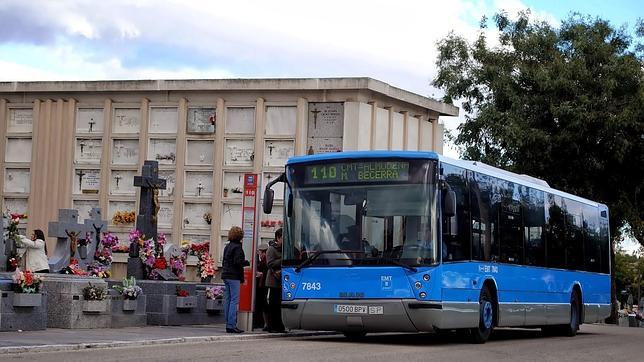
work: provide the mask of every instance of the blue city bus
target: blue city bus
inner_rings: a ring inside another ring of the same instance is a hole
[[[466,331],[474,342],[485,343],[494,327],[540,327],[547,331],[575,336],[580,324],[599,321],[610,315],[610,263],[608,210],[605,205],[552,189],[542,180],[505,171],[477,162],[450,159],[431,152],[383,151],[333,153],[293,157],[287,162],[285,173],[268,184],[264,192],[264,213],[271,213],[274,195],[271,186],[284,182],[284,232],[282,278],[282,314],[285,326],[294,329],[339,331],[350,337],[358,337],[370,332]]]

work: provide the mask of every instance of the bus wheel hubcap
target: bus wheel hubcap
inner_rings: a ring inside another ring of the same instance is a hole
[[[493,310],[492,305],[489,301],[485,301],[484,300],[482,314],[484,327],[487,329],[491,328],[492,324],[493,316]]]

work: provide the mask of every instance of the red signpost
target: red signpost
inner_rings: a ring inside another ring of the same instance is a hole
[[[243,245],[250,245],[250,249],[243,248],[252,252],[246,254],[246,259],[250,261],[250,266],[244,269],[244,276],[245,282],[241,284],[239,311],[244,312],[252,313],[253,309],[254,290],[253,289],[255,268],[256,232],[256,227],[258,178],[258,174],[249,173],[244,175],[244,188],[243,199],[242,222],[242,227],[244,234]]]

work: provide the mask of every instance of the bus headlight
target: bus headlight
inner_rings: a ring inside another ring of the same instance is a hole
[[[290,288],[293,289],[295,289],[295,283],[291,282],[290,284]]]
[[[287,283],[290,279],[288,274],[285,274],[284,279]]]
[[[425,292],[420,292],[419,294],[420,298],[426,298],[426,296],[427,296]]]
[[[422,284],[418,281],[415,282],[415,286],[418,290],[419,289],[422,287]]]
[[[424,274],[423,276],[423,280],[425,281],[429,281],[430,279],[430,278],[429,274]]]
[[[288,299],[292,298],[292,295],[289,291],[286,295]]]

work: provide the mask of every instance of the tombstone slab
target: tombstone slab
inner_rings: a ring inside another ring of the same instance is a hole
[[[77,223],[78,217],[78,211],[74,209],[59,209],[59,214],[58,221],[54,222],[49,222],[48,227],[48,236],[57,238],[56,246],[53,254],[49,259],[49,267],[50,271],[56,273],[70,264],[71,258],[71,252],[70,248],[71,242],[67,234],[73,232],[77,234],[79,238],[82,238],[85,231],[85,225]]]
[[[47,323],[47,293],[45,293],[43,287],[41,298],[41,303],[39,306],[27,307],[14,306],[14,301],[16,294],[13,290],[13,282],[9,273],[0,274],[0,331],[13,331],[42,330],[46,329]]]
[[[89,329],[108,328],[111,326],[111,300],[107,296],[105,301],[106,305],[105,312],[93,313],[87,313],[83,312],[83,301],[82,289],[90,283],[107,289],[107,284],[105,280],[95,278],[64,275],[58,274],[49,274],[43,282],[48,294],[47,325],[50,328],[65,328],[70,329],[85,328]]]

